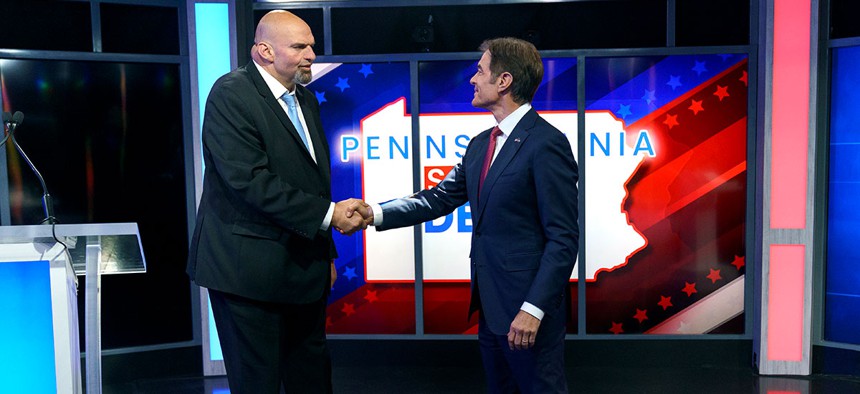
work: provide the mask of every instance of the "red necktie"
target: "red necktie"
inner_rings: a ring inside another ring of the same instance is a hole
[[[490,137],[490,139],[486,153],[479,181],[479,187],[478,191],[480,195],[482,185],[486,176],[494,155],[497,137],[503,133],[498,126],[493,128]]]

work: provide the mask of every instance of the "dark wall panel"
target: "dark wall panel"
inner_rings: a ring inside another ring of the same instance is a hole
[[[30,1],[7,1],[0,2],[0,17],[2,29],[0,36],[0,48],[21,49],[71,51],[93,51],[90,6],[89,2],[36,0]]]
[[[750,28],[750,0],[677,0],[676,5],[676,46],[712,46],[747,45],[751,42],[749,34]]]
[[[103,52],[152,54],[169,54],[178,55],[180,46],[179,37],[179,24],[177,8],[118,4],[101,4],[101,25],[102,47]]]
[[[482,41],[489,38],[508,36],[523,38],[531,41],[541,50],[556,49],[661,47],[665,45],[666,29],[666,2],[662,0],[628,1],[537,3],[418,7],[392,7],[338,8],[332,9],[332,31],[333,53],[337,55],[427,52],[462,52],[475,51]]]

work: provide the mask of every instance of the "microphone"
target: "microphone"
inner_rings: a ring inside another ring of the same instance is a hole
[[[9,129],[7,138],[11,138],[11,140],[20,154],[25,160],[38,179],[43,190],[43,196],[42,201],[45,214],[45,218],[41,224],[56,224],[57,222],[53,214],[53,203],[45,182],[43,177],[15,139],[14,131],[20,126],[24,118],[24,113],[17,111],[6,121],[8,112],[3,115],[4,124]]]
[[[12,114],[11,123],[11,128],[14,130],[19,124],[23,122],[24,115],[21,111],[16,111],[13,116]]]

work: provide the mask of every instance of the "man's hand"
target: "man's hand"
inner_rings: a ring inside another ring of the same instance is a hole
[[[514,319],[510,327],[509,333],[507,335],[510,350],[525,350],[534,346],[535,340],[541,321],[527,312],[520,310]]]
[[[362,215],[362,211],[366,213],[371,208],[363,200],[352,198],[343,201],[337,202],[335,208],[331,221],[332,227],[338,230],[341,234],[350,235],[360,230],[366,229],[368,222]],[[359,212],[359,215],[353,215],[353,212]],[[372,223],[372,214],[370,222]]]
[[[362,216],[366,226],[372,225],[374,221],[374,216],[372,207],[362,201],[362,204],[356,204],[350,205],[347,209],[346,213],[346,217],[352,218],[355,212]]]

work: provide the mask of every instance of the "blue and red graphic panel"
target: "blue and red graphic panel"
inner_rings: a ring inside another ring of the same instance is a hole
[[[589,59],[586,64],[586,109],[580,115],[576,110],[576,58],[545,59],[545,78],[532,103],[536,109],[567,136],[576,157],[582,140],[585,165],[585,264],[587,333],[642,333],[665,334],[743,333],[745,253],[747,104],[747,58],[742,55],[712,55],[608,58]],[[413,184],[431,188],[457,163],[474,135],[496,124],[489,112],[471,107],[473,88],[469,83],[477,61],[438,61],[419,64],[419,130],[413,130],[409,99],[409,68],[407,63],[331,64],[310,86],[320,101],[332,151],[335,200],[355,196],[378,202],[413,193]],[[421,242],[417,244],[413,228],[381,232],[371,231],[351,237],[337,236],[339,281],[333,290],[329,308],[329,333],[416,333],[414,301],[415,258],[420,252],[424,287],[424,334],[468,334],[476,332],[476,317],[468,318],[470,209],[467,204],[448,216],[419,226]],[[571,333],[576,329],[578,266],[571,278]],[[576,125],[584,115],[585,134],[581,139]]]
[[[379,202],[365,194],[365,164],[375,162],[379,140],[361,138],[368,119],[393,102],[408,102],[410,95],[409,64],[404,62],[392,63],[327,64],[321,71],[315,71],[315,80],[307,87],[315,93],[320,105],[321,114],[331,150],[333,199],[337,201],[353,197],[365,198],[369,201]],[[339,255],[335,262],[338,278],[329,297],[327,332],[333,334],[416,334],[414,281],[368,281],[365,263],[366,247],[366,236],[375,232],[373,229],[350,236],[334,235]],[[408,269],[414,269],[414,244],[394,243],[382,246],[387,252],[401,256]],[[399,188],[412,189],[411,175],[407,177],[387,177],[387,182]],[[386,174],[370,172],[370,182]],[[411,125],[407,122],[407,133],[411,134]],[[411,171],[411,164],[403,166]]]
[[[601,195],[593,193],[601,184],[623,178],[623,197],[616,211],[626,215],[628,237],[597,236],[587,230],[587,270],[589,274],[586,295],[586,332],[597,334],[647,333],[652,334],[742,334],[744,330],[744,303],[748,73],[746,55],[724,54],[681,56],[606,58],[587,59],[586,66],[586,113],[606,112],[621,124],[622,133],[593,128],[586,117],[586,216],[588,224],[605,219],[608,210],[597,209]],[[617,258],[604,261],[603,250],[622,250],[623,261]],[[614,168],[603,163],[626,163]]]

